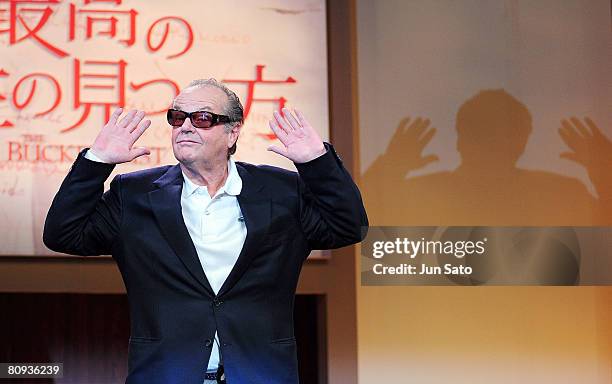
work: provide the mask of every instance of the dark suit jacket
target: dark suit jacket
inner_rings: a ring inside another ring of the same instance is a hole
[[[313,249],[336,248],[359,242],[368,222],[358,189],[331,146],[326,143],[327,153],[310,162],[296,165],[300,174],[269,166],[259,166],[238,162],[237,168],[244,185],[238,199],[247,229],[246,240],[236,263],[217,295],[211,289],[183,220],[180,203],[183,180],[179,165],[166,166],[120,175],[114,178],[108,191],[103,194],[104,182],[113,170],[112,165],[93,162],[79,155],[54,199],[45,222],[44,242],[51,250],[78,255],[112,254],[122,275],[128,295],[131,324],[127,384],[201,384],[211,352],[215,329],[219,335],[228,384],[257,383],[298,383],[296,348],[293,327],[293,301],[302,263]]]

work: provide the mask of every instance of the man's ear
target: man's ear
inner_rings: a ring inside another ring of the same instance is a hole
[[[228,148],[231,148],[236,142],[240,133],[242,127],[242,123],[233,126],[229,133]]]

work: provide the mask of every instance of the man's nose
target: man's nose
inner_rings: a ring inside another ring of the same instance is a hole
[[[193,132],[195,131],[195,127],[191,124],[190,118],[186,118],[184,122],[181,126],[181,128],[180,126],[181,132]]]

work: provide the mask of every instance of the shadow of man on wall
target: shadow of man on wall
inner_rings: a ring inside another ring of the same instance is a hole
[[[526,106],[504,90],[484,90],[465,102],[459,109],[456,117],[457,149],[461,157],[461,163],[455,170],[410,177],[410,173],[438,160],[436,155],[423,156],[422,152],[436,132],[428,119],[402,119],[386,150],[366,171],[362,177],[362,186],[372,225],[504,225],[513,226],[548,225],[555,226],[612,225],[612,143],[589,117],[582,121],[574,117],[562,120],[559,133],[569,150],[559,156],[584,166],[597,192],[597,196],[592,195],[578,179],[546,171],[530,170],[517,167],[516,162],[523,153],[532,129],[532,117]]]

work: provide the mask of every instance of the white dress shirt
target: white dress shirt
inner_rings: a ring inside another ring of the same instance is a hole
[[[236,262],[244,244],[247,232],[246,227],[237,198],[242,188],[242,182],[234,162],[230,157],[228,161],[228,176],[224,184],[211,199],[206,186],[200,186],[194,183],[183,173],[183,185],[181,199],[182,215],[205,274],[215,294],[217,294]],[[222,360],[220,355],[218,335],[216,331],[207,371],[215,371]],[[84,155],[87,159],[100,162],[104,162],[88,150]]]
[[[213,291],[217,294],[236,262],[243,246],[247,231],[236,196],[240,194],[242,187],[242,181],[237,171],[234,161],[231,158],[228,162],[228,176],[225,183],[211,199],[206,186],[200,186],[194,183],[183,173],[184,182],[181,197],[182,214],[187,228],[196,249],[200,262]],[[208,366],[208,371],[215,371],[221,359],[219,349],[219,342],[217,332],[215,338]]]

